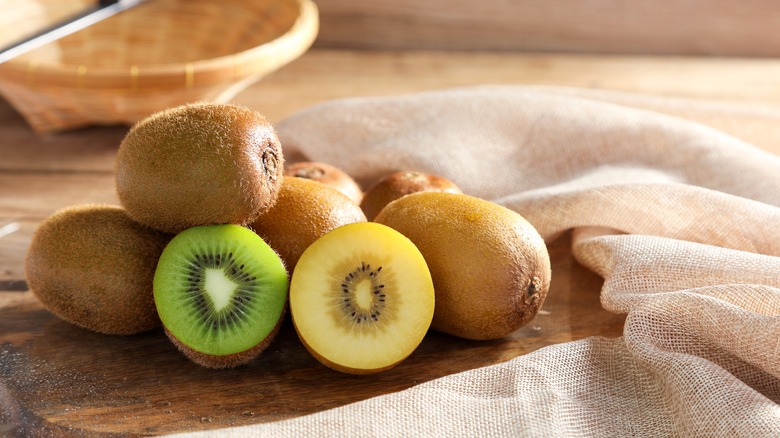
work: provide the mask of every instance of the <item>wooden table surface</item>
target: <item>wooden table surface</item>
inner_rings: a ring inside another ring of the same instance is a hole
[[[567,236],[549,244],[553,267],[552,287],[542,312],[529,324],[505,339],[487,342],[465,341],[431,331],[417,351],[398,367],[380,375],[359,377],[340,374],[325,368],[306,353],[288,323],[273,346],[250,366],[228,371],[207,370],[190,363],[173,348],[160,330],[131,337],[112,337],[87,332],[56,319],[41,307],[24,282],[23,259],[36,224],[57,209],[74,203],[117,203],[113,187],[114,153],[128,127],[98,127],[57,134],[36,135],[7,103],[0,99],[0,436],[41,434],[74,435],[90,434],[151,435],[266,422],[308,414],[402,389],[452,373],[501,362],[548,345],[593,336],[621,336],[624,317],[603,311],[598,302],[601,279],[572,260]],[[607,89],[772,107],[780,107],[780,61],[751,59],[565,55],[482,52],[360,51],[317,49],[241,93],[235,101],[256,108],[274,122],[304,107],[333,98],[369,95],[389,95],[476,84],[525,84]]]

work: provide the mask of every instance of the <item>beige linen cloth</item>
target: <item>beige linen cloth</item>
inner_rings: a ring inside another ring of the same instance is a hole
[[[570,89],[484,86],[401,96],[333,101],[303,111],[276,124],[289,160],[309,159],[334,163],[364,182],[398,169],[415,169],[441,174],[455,181],[465,192],[500,203],[523,214],[548,241],[573,229],[572,251],[577,260],[605,278],[600,301],[610,311],[627,314],[624,335],[618,339],[592,338],[549,346],[507,362],[438,379],[402,391],[312,415],[274,423],[209,432],[202,436],[542,436],[780,437],[780,157],[761,149],[780,150],[780,111],[728,107],[684,100]]]

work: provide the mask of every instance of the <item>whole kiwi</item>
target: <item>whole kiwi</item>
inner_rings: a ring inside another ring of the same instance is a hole
[[[349,197],[354,202],[359,205],[363,196],[363,192],[360,186],[351,176],[341,169],[328,163],[312,161],[304,161],[291,164],[285,167],[285,175],[308,179],[320,182],[334,187]]]
[[[345,195],[335,188],[309,179],[287,176],[283,181],[276,205],[256,219],[250,226],[260,236],[277,252],[284,262],[288,272],[292,273],[301,255],[313,242],[326,233],[342,225],[357,222],[366,222],[366,218],[361,209]]]
[[[436,297],[436,306],[432,326],[436,330],[464,338],[480,340],[501,338],[513,332],[531,320],[541,307],[549,289],[551,275],[549,255],[544,241],[534,227],[516,212],[489,201],[468,195],[437,192],[420,192],[405,196],[387,205],[374,220],[391,227],[408,237],[420,250],[428,264],[433,280]]]
[[[153,114],[132,127],[121,143],[116,158],[116,188],[121,203],[134,220],[159,230],[175,233],[194,226],[217,224],[234,224],[245,225],[274,204],[283,176],[284,159],[278,137],[272,125],[259,113],[243,106],[213,103],[199,103],[179,106]]]
[[[47,309],[65,321],[96,332],[107,334],[128,335],[150,330],[160,325],[154,302],[152,286],[157,262],[171,236],[132,221],[121,207],[109,205],[79,205],[61,209],[43,221],[34,233],[25,261],[26,276],[29,287]]]
[[[421,171],[401,171],[388,174],[381,178],[366,190],[360,205],[369,220],[373,219],[387,204],[408,194],[424,191],[435,191],[453,193],[462,193],[461,189],[452,181],[444,177]]]

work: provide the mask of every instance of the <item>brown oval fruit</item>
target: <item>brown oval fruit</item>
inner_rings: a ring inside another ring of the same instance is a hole
[[[367,218],[372,219],[389,203],[406,195],[417,192],[428,191],[455,193],[462,193],[461,189],[448,179],[443,177],[422,172],[412,171],[404,171],[389,174],[378,181],[366,191],[360,204]]]
[[[325,233],[345,224],[366,221],[363,211],[345,195],[333,187],[306,179],[294,177],[285,177],[275,206],[262,215],[250,227],[267,242],[280,256],[285,263],[290,274],[304,250]]]
[[[283,155],[276,132],[262,115],[248,108],[229,104],[201,103],[180,106],[154,114],[134,125],[123,140],[118,151],[116,163],[116,188],[121,203],[133,219],[150,227],[169,232],[179,232],[196,225],[226,224],[230,223],[242,225],[249,223],[274,204],[283,175]]]
[[[321,162],[297,162],[286,167],[285,171],[285,175],[308,179],[320,182],[324,184],[332,186],[348,196],[355,204],[360,204],[363,196],[363,191],[357,182],[348,174],[339,168],[329,164]]]
[[[123,335],[135,334],[158,327],[160,323],[155,306],[152,287],[157,261],[171,236],[145,227],[131,220],[120,206],[71,206],[58,211],[42,222],[34,234],[25,261],[26,276],[30,288],[48,310],[65,321],[99,333]]]
[[[420,250],[429,266],[434,284],[437,303],[431,328],[467,339],[497,339],[510,334],[528,322],[536,315],[548,292],[550,283],[550,260],[544,241],[533,226],[517,213],[492,202],[467,195],[436,192],[423,192],[408,195],[391,203],[376,216],[375,221],[390,226],[408,237]]]

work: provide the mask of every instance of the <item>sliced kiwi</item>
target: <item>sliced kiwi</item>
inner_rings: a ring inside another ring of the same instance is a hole
[[[26,277],[30,288],[48,310],[64,320],[87,329],[105,334],[130,335],[153,329],[160,325],[153,299],[152,282],[157,261],[171,236],[143,226],[131,220],[122,207],[110,205],[78,205],[62,208],[44,220],[34,233],[25,261]]]
[[[315,358],[335,370],[356,374],[367,374],[389,369],[407,358],[419,345],[431,324],[435,303],[432,279],[424,259],[412,242],[396,231],[380,224],[363,222],[344,225],[329,232],[317,240],[303,253],[292,275],[290,286],[290,309],[294,325],[302,342]]]
[[[271,343],[279,328],[285,311],[288,287],[287,273],[281,259],[258,235],[246,228],[236,225],[193,226],[174,237],[162,253],[154,277],[154,296],[157,309],[167,334],[185,355],[202,366],[213,368],[235,367],[246,363],[261,353]]]

